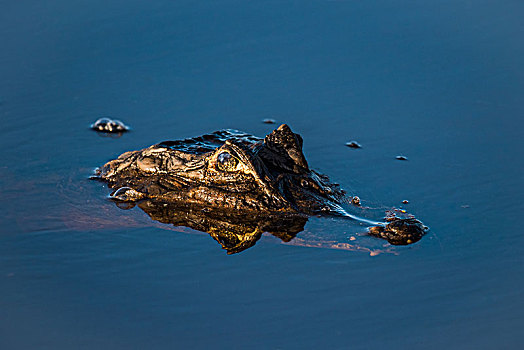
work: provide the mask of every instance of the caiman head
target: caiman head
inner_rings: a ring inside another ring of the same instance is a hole
[[[336,212],[343,194],[338,185],[331,183],[327,177],[310,170],[302,150],[302,138],[284,124],[262,139],[233,130],[226,130],[190,139],[175,141],[166,141],[138,151],[127,152],[106,164],[96,171],[96,176],[105,181],[115,190],[111,196],[116,199],[126,201],[134,201],[145,199],[174,203],[192,204],[212,208],[236,210],[314,214],[322,212]]]

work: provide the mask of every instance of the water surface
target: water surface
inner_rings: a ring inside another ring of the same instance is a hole
[[[0,348],[5,349],[47,348],[51,349],[208,348],[387,348],[410,349],[522,348],[524,272],[520,215],[524,209],[522,202],[524,86],[524,5],[517,1],[325,1],[158,1],[153,4],[136,1],[27,1],[0,3],[0,149],[0,311]],[[229,127],[264,137],[274,126],[260,122],[267,117],[288,124],[304,138],[304,151],[311,167],[328,175],[351,193],[376,206],[393,207],[408,199],[407,209],[431,227],[430,233],[414,246],[383,248],[384,242],[360,235],[358,225],[336,219],[312,218],[291,245],[266,236],[254,248],[229,256],[206,234],[154,224],[140,209],[121,210],[104,198],[110,191],[100,183],[87,180],[93,169],[125,151],[143,148],[159,141],[189,137]],[[106,114],[123,120],[134,129],[120,138],[101,137],[87,128],[94,120]],[[391,248],[394,253],[370,254],[369,250],[354,251],[299,246],[300,241],[314,237],[372,249]],[[364,148],[354,150],[343,145],[356,139]],[[396,155],[407,155],[408,161],[395,160]]]

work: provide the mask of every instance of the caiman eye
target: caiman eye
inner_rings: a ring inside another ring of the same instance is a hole
[[[226,152],[225,152],[218,154],[217,161],[217,165],[219,169],[223,171],[227,171],[231,172],[236,170],[238,164],[238,160]]]

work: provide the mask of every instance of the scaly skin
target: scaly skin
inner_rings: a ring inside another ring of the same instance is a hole
[[[139,151],[126,152],[97,171],[97,176],[108,183],[113,188],[128,187],[128,191],[114,192],[114,198],[132,201],[145,198],[172,203],[178,202],[187,204],[204,205],[215,208],[263,212],[286,212],[314,214],[334,205],[344,196],[338,185],[330,183],[328,179],[310,170],[302,153],[302,141],[299,135],[293,133],[287,125],[282,125],[263,140],[234,131],[223,131],[189,140],[163,142]]]

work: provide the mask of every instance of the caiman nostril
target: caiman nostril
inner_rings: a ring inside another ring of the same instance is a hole
[[[307,180],[303,179],[300,181],[301,186],[304,187],[304,188],[309,187],[309,182]]]

